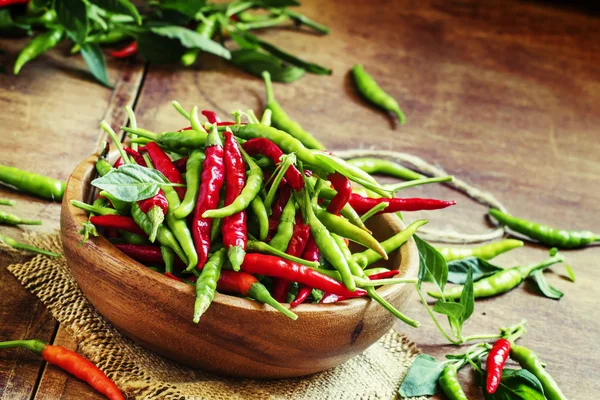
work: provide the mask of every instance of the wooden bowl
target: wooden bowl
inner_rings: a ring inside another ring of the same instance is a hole
[[[128,337],[159,354],[183,364],[217,374],[232,376],[263,379],[296,377],[311,374],[334,367],[362,352],[390,330],[396,321],[395,317],[381,307],[377,302],[362,298],[330,304],[302,304],[294,309],[299,318],[294,322],[271,308],[254,301],[216,293],[213,303],[197,325],[192,322],[195,292],[193,287],[166,277],[133,260],[116,248],[102,236],[92,238],[81,246],[78,229],[87,218],[86,213],[70,204],[70,200],[89,201],[92,194],[90,183],[95,176],[94,164],[98,156],[91,156],[80,164],[70,176],[62,205],[61,220],[61,235],[67,262],[75,279],[89,300],[106,319]],[[392,253],[389,260],[377,264],[402,271],[399,276],[416,277],[419,259],[415,243],[412,239],[397,251]],[[376,216],[369,220],[369,226],[378,240],[383,240],[406,227],[395,215]],[[412,285],[381,286],[378,293],[397,308],[402,309],[413,291]]]

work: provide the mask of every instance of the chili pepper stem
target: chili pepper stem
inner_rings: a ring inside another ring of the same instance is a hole
[[[149,139],[153,141],[158,141],[159,135],[155,133],[141,128],[135,129],[124,126],[120,128],[129,134],[130,137],[132,133],[133,134],[136,135],[140,137]]]
[[[229,247],[227,255],[230,262],[231,262],[232,268],[235,271],[239,271],[245,257],[246,252],[244,250],[241,246],[233,246]]]
[[[148,217],[152,223],[152,227],[151,232],[149,236],[149,240],[153,243],[156,239],[158,231],[164,220],[164,213],[160,207],[154,206],[147,213]]]
[[[271,306],[293,320],[297,320],[298,316],[271,297],[266,289],[262,285],[258,283],[253,283],[247,293],[247,295],[251,297],[256,299],[261,302],[267,304]]]
[[[387,310],[397,317],[399,319],[409,325],[415,328],[419,327],[420,323],[408,317],[403,314],[378,294],[374,287],[366,288],[368,296],[372,299],[376,301]]]
[[[391,185],[383,185],[384,189],[388,190],[394,193],[403,189],[420,185],[436,183],[451,182],[455,179],[453,176],[447,176],[443,177],[426,178],[422,179],[414,180]]]
[[[418,282],[418,279],[406,278],[392,278],[388,279],[366,280],[360,280],[355,277],[355,279],[357,286],[364,287],[372,287],[385,285],[392,284],[402,284],[409,283],[413,284]]]
[[[32,246],[22,243],[18,242],[14,239],[4,235],[0,234],[0,241],[13,248],[18,249],[25,250],[45,255],[53,257],[61,257],[61,255],[57,253],[52,252]]]
[[[428,313],[441,334],[445,337],[447,341],[454,345],[458,345],[462,343],[454,339],[449,336],[441,326],[427,302],[421,291],[417,285],[416,290],[420,298],[422,303],[425,307]]]
[[[71,205],[74,205],[73,206],[92,213],[100,215],[105,215],[109,214],[112,215],[116,215],[118,214],[116,210],[107,208],[108,207],[97,207],[75,200],[71,200]]]
[[[17,340],[11,341],[0,342],[0,349],[7,348],[25,348],[37,354],[41,354],[41,352],[46,348],[46,344],[38,340]]]
[[[538,270],[542,270],[547,268],[555,264],[566,261],[563,255],[558,254],[546,260],[539,263],[527,266],[521,266],[517,267],[521,273],[524,278],[528,277],[534,272]]]

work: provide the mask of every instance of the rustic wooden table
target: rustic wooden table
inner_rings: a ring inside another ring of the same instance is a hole
[[[554,5],[523,1],[485,1],[452,0],[319,2],[305,0],[301,11],[332,27],[332,35],[322,38],[285,29],[266,33],[273,42],[335,70],[333,77],[308,76],[293,85],[276,85],[277,96],[286,110],[332,149],[363,147],[400,150],[421,156],[469,182],[495,194],[513,213],[559,226],[600,231],[600,111],[600,19],[577,10],[560,9]],[[201,66],[188,69],[109,60],[112,92],[90,81],[80,57],[67,57],[63,47],[26,66],[19,77],[0,75],[0,127],[0,162],[66,180],[78,162],[96,150],[102,137],[97,123],[104,118],[116,127],[127,121],[122,107],[135,103],[139,125],[155,131],[181,126],[181,120],[168,103],[175,98],[188,108],[193,104],[225,114],[235,108],[262,110],[264,99],[262,82],[208,56]],[[594,351],[600,330],[600,319],[594,287],[598,274],[594,259],[600,255],[598,248],[565,252],[578,277],[577,284],[566,281],[560,268],[547,279],[567,294],[558,302],[541,297],[525,286],[499,298],[478,302],[475,314],[464,329],[470,333],[488,332],[526,318],[530,328],[522,343],[537,350],[569,399],[586,399],[599,390],[600,352]],[[0,399],[55,399],[100,398],[87,385],[46,364],[23,350],[0,353]],[[0,254],[0,340],[34,337],[75,349],[74,340],[61,329],[35,297],[24,290],[6,268],[7,257]],[[409,118],[406,126],[393,130],[386,116],[365,105],[352,89],[346,71],[360,61],[401,104]],[[469,232],[485,231],[484,208],[448,189],[428,187],[410,193],[459,199],[459,205],[443,212],[424,214],[438,228],[450,227]],[[423,322],[419,330],[398,326],[427,353],[439,357],[456,350],[445,344],[415,296],[406,313]],[[0,187],[0,197],[19,200],[14,210],[24,217],[44,219],[44,226],[29,229],[45,232],[58,228],[59,206]],[[498,259],[504,265],[532,262],[544,258],[546,249],[530,245]],[[6,51],[0,60],[9,66],[24,41],[0,39],[0,47]],[[460,373],[470,398],[481,398],[470,373]],[[18,236],[21,230],[2,226],[0,232]]]

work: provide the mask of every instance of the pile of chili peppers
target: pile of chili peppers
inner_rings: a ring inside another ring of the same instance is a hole
[[[112,166],[108,160],[108,144],[96,162],[96,170],[101,179],[108,179],[126,165],[135,165],[160,172],[169,182],[151,197],[129,202],[119,199],[119,193],[103,189],[91,206],[74,200],[73,204],[90,212],[89,220],[81,231],[85,234],[97,234],[96,228],[103,229],[104,235],[130,257],[170,277],[195,286],[197,295],[193,320],[198,323],[217,292],[249,297],[273,307],[292,319],[298,318],[290,309],[304,302],[330,303],[357,297],[371,297],[403,321],[415,327],[419,324],[401,313],[379,296],[375,288],[385,284],[416,283],[415,279],[397,277],[398,272],[375,265],[401,246],[427,221],[419,220],[381,243],[364,224],[371,215],[407,211],[443,209],[456,203],[446,200],[395,197],[367,173],[325,151],[319,142],[284,113],[273,97],[269,73],[264,73],[269,99],[268,108],[260,122],[252,112],[234,112],[235,121],[223,122],[212,111],[201,111],[208,121],[201,123],[197,106],[188,112],[175,102],[174,107],[189,121],[190,127],[158,134],[137,127],[133,113],[129,109],[131,125],[123,128],[132,138],[130,147],[123,146],[106,122],[101,125],[111,137],[121,156]],[[349,242],[362,246],[363,250],[351,252]]]

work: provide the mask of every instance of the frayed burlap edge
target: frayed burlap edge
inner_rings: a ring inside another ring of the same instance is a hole
[[[271,381],[257,381],[218,377],[202,371],[190,369],[152,353],[126,338],[99,315],[80,290],[73,278],[63,257],[57,259],[41,255],[37,255],[27,262],[9,265],[8,269],[24,286],[42,301],[67,332],[73,336],[78,344],[78,350],[115,381],[128,399],[308,399],[356,400],[361,399],[394,399],[399,386],[418,352],[415,344],[393,330],[362,354],[333,369],[309,377]],[[59,234],[43,235],[29,234],[25,239],[32,245],[63,254]],[[12,255],[23,256],[22,252],[16,252]],[[0,250],[13,251],[2,247]]]

